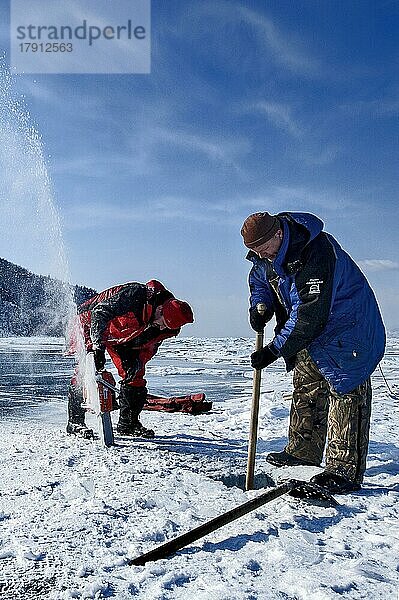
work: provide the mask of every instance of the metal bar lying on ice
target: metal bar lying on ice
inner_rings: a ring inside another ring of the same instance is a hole
[[[275,499],[291,490],[294,486],[293,482],[289,481],[264,493],[257,497],[229,511],[166,543],[145,554],[130,560],[128,565],[143,565],[149,561],[154,561],[168,556],[230,522]]]
[[[302,481],[294,480],[286,482],[227,512],[168,542],[149,552],[128,561],[129,566],[143,565],[148,562],[168,557],[189,544],[271,501],[281,496],[294,490],[299,490],[297,497],[306,498],[312,498],[326,502],[330,505],[334,505],[338,504],[333,497],[319,487]]]

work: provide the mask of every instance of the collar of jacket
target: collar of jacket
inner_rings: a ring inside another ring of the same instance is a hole
[[[282,223],[283,227],[283,238],[282,243],[276,257],[272,263],[274,271],[279,275],[284,275],[285,271],[283,265],[289,245],[290,241],[290,233],[287,221],[285,218],[279,218]]]

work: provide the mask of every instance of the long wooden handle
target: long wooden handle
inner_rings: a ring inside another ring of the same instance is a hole
[[[248,449],[248,454],[246,480],[246,490],[250,490],[253,489],[254,483],[254,471],[257,440],[259,406],[261,377],[261,370],[255,369],[253,379],[253,388],[251,412]],[[255,352],[263,348],[264,333],[263,331],[256,334],[255,347]],[[256,308],[260,314],[264,314],[266,307],[263,303],[259,303]]]

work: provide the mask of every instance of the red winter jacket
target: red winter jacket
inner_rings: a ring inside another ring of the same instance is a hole
[[[137,341],[137,349],[147,349],[151,355],[148,359],[155,354],[160,342],[167,338],[177,336],[181,328],[173,330],[167,329],[160,331],[150,327],[151,319],[157,307],[173,296],[161,283],[153,279],[145,284],[131,282],[112,287],[98,294],[81,305],[78,309],[79,319],[82,326],[86,349],[108,348],[129,342]]]

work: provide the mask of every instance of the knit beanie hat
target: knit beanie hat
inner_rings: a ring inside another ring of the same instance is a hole
[[[186,324],[194,322],[193,312],[189,304],[186,302],[173,298],[168,300],[163,304],[162,309],[162,314],[164,318],[165,323],[169,329],[177,329]]]
[[[270,240],[281,227],[279,219],[267,212],[259,212],[250,215],[244,222],[241,230],[241,234],[245,245],[250,248],[257,247]]]

